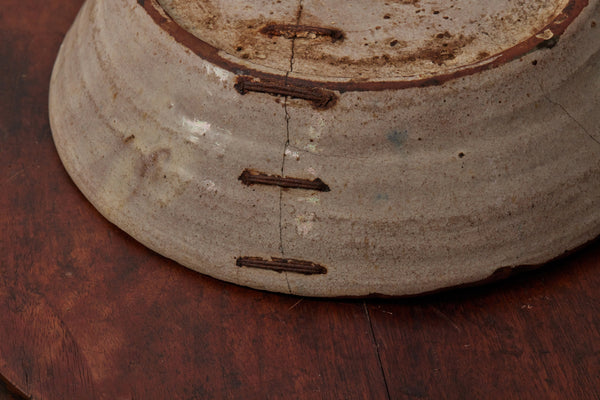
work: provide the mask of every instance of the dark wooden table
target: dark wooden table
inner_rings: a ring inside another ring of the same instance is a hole
[[[596,241],[569,257],[539,270],[488,286],[407,300],[317,300],[260,292],[224,283],[191,272],[143,247],[108,222],[85,200],[64,171],[53,145],[48,120],[47,101],[50,72],[60,43],[83,0],[3,0],[0,6],[0,366],[0,399],[398,399],[428,398],[433,399],[600,399],[600,241]]]

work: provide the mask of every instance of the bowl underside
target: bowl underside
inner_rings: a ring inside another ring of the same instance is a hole
[[[535,9],[510,36],[489,18],[480,17],[479,29],[468,0],[455,2],[456,8],[435,9],[440,2],[394,2],[393,10],[384,5],[362,18],[357,4],[336,14],[334,1],[319,13],[315,2],[304,0],[301,12],[284,4],[261,7],[253,1],[245,12],[223,2],[187,2],[192,11],[176,1],[87,0],[60,50],[53,74],[50,95],[50,114],[54,140],[64,165],[78,187],[105,217],[152,249],[192,269],[223,280],[260,289],[310,296],[412,295],[478,281],[515,266],[541,264],[600,235],[600,41],[598,1],[532,1],[526,6]],[[219,4],[220,15],[212,21],[194,7]],[[409,34],[399,30],[398,17],[411,14]],[[418,29],[421,11],[436,31]],[[388,54],[386,62],[366,64],[358,61]],[[515,10],[502,7],[485,15],[506,16]],[[404,57],[432,47],[428,57]],[[452,41],[462,36],[471,38],[462,45]],[[383,21],[373,28],[373,17]],[[191,17],[204,16],[196,25]]]

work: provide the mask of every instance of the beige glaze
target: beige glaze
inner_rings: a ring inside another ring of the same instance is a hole
[[[230,2],[190,2],[192,11],[206,3],[218,5],[228,24],[207,25],[210,31],[232,33],[223,37],[195,27],[187,10],[176,18],[188,36],[173,33],[174,20],[153,0],[87,0],[63,44],[53,74],[50,98],[51,121],[55,142],[66,169],[83,193],[106,217],[145,245],[188,267],[220,279],[261,289],[311,296],[411,295],[485,279],[500,268],[543,263],[600,235],[600,1],[590,0],[563,30],[558,41],[544,34],[547,23],[560,25],[564,1],[525,1],[526,23],[509,35],[490,22],[513,13],[496,6],[489,13],[473,12],[472,1],[462,1],[462,10],[444,7],[440,29],[454,36],[469,35],[476,37],[451,59],[383,63],[360,70],[351,61],[338,68],[311,57],[316,51],[344,61],[344,46],[367,48],[360,42],[376,16],[390,14],[369,38],[408,36],[404,47],[424,48],[430,39],[415,16],[404,32],[392,23],[405,8],[426,10],[428,24],[436,25],[432,11],[446,2],[389,2],[360,19],[360,2],[336,13],[330,1],[304,1],[299,23],[298,4],[252,1],[245,12]],[[255,30],[286,17],[289,24],[330,22],[346,31],[342,43],[317,38],[253,35],[269,44],[245,58],[237,54],[238,26],[251,13]],[[238,179],[245,170],[310,182],[320,179],[330,191],[244,183]],[[246,257],[250,260],[301,260],[327,269],[311,274],[280,272],[235,264]],[[288,97],[240,90],[238,73],[259,84],[281,77],[278,85],[297,85]],[[295,94],[305,87],[333,94],[336,100],[321,108]],[[194,45],[192,33],[217,50],[219,55],[207,60],[202,44]],[[511,50],[523,40],[535,41],[535,47],[521,53]],[[180,2],[164,0],[162,5],[174,15]],[[395,81],[389,88],[360,83]],[[477,54],[490,65],[478,69]],[[147,9],[160,10],[160,24]],[[346,57],[368,57],[354,51]],[[335,86],[346,81],[347,91]],[[363,24],[353,30],[348,24]]]

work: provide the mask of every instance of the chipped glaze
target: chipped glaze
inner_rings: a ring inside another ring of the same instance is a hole
[[[147,246],[188,267],[220,279],[260,289],[311,296],[411,295],[485,279],[501,268],[543,263],[600,235],[600,225],[600,11],[599,0],[529,0],[519,9],[510,1],[495,2],[485,11],[468,1],[356,2],[340,10],[334,1],[245,2],[243,7],[226,1],[87,0],[63,44],[53,73],[50,97],[51,124],[57,149],[74,182],[103,215]],[[386,54],[385,63],[356,62]],[[404,57],[419,50],[433,57]],[[461,36],[469,39],[463,43],[451,42]]]

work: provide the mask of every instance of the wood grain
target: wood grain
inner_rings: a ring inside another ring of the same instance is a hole
[[[37,399],[142,399],[267,398],[336,398],[385,397],[384,386],[364,311],[360,304],[313,301],[264,293],[218,282],[185,269],[144,248],[101,217],[74,186],[66,174],[55,151],[47,120],[47,95],[50,72],[60,41],[82,1],[11,1],[3,6],[0,43],[2,102],[0,123],[3,194],[0,199],[2,272],[0,280],[0,369],[5,377],[27,395]],[[331,356],[339,360],[342,369],[331,364]]]
[[[490,286],[410,300],[322,301],[265,293],[222,283],[185,269],[144,248],[101,217],[72,184],[54,150],[48,123],[47,98],[50,73],[59,44],[83,1],[79,0],[5,0],[0,11],[0,225],[0,375],[25,398],[44,399],[385,399],[441,398],[592,399],[600,398],[600,241],[542,270]],[[0,398],[11,399],[14,395],[0,386]]]
[[[27,397],[23,396],[22,393],[19,393],[18,389],[15,388],[8,382],[5,383],[0,377],[0,400],[20,400],[27,399]]]
[[[369,306],[382,361],[392,398],[440,398],[463,399],[468,398],[487,399],[492,398],[515,399],[600,399],[600,300],[598,292],[600,281],[597,276],[600,265],[599,247],[597,242],[568,259],[548,265],[545,269],[525,274],[498,284],[402,302],[376,302]]]

